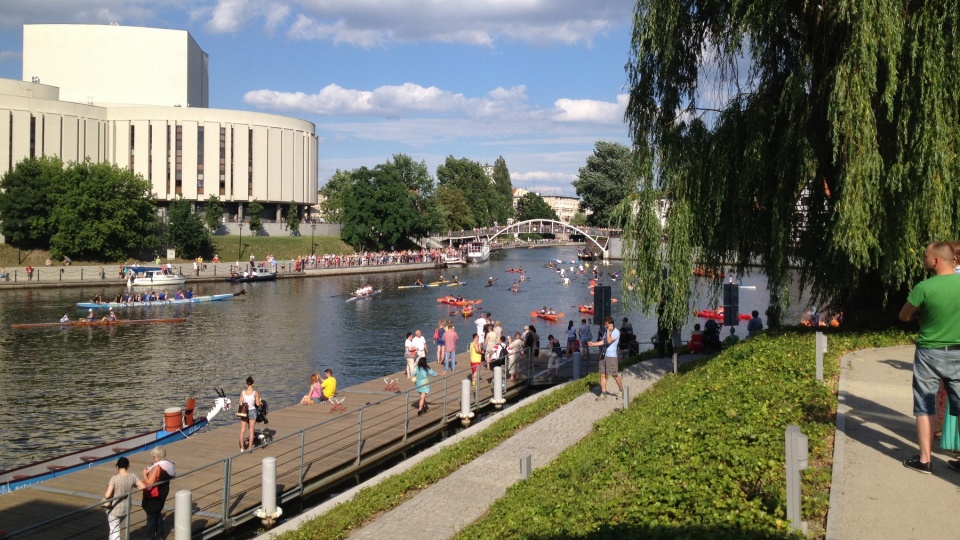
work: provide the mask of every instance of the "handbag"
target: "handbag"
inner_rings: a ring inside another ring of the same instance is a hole
[[[235,416],[242,418],[248,418],[248,403],[244,402],[240,404],[240,405]]]

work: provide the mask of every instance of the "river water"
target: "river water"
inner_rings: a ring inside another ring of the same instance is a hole
[[[457,275],[465,286],[398,290],[420,278],[425,282],[439,279],[436,270],[294,279],[252,284],[204,283],[194,287],[200,295],[236,292],[245,286],[248,294],[229,301],[182,306],[120,309],[121,318],[186,317],[186,324],[164,324],[10,330],[11,323],[52,322],[67,312],[74,318],[83,313],[73,305],[99,292],[105,297],[115,297],[116,287],[99,287],[0,291],[0,392],[8,414],[0,428],[0,470],[162,427],[162,409],[181,405],[190,395],[198,397],[198,414],[205,414],[215,396],[214,388],[224,388],[235,402],[247,375],[255,377],[259,391],[275,408],[294,405],[307,390],[309,373],[332,368],[341,388],[402,370],[402,346],[406,332],[420,328],[429,340],[439,319],[453,319],[461,339],[457,352],[464,352],[475,327],[472,321],[450,314],[450,307],[435,301],[447,292],[482,301],[480,306],[511,333],[532,322],[543,340],[552,333],[565,343],[566,320],[581,318],[575,306],[592,300],[587,287],[589,275],[575,275],[565,287],[554,269],[544,267],[548,261],[576,259],[574,246],[499,251],[489,262],[446,271],[448,278]],[[768,295],[763,275],[743,276],[742,284],[756,286],[756,290],[740,289],[741,312],[765,309]],[[625,309],[623,302],[613,304],[614,319],[629,317],[642,344],[655,333],[656,320]],[[557,323],[530,318],[530,311],[547,305],[566,315]],[[348,302],[350,292],[367,283],[384,292],[373,298]],[[621,298],[620,282],[608,278],[620,265],[602,266],[602,284],[611,285],[614,298]],[[522,265],[528,278],[517,294],[508,290],[516,276],[504,270]],[[221,427],[234,419],[222,414],[212,424]],[[490,276],[497,280],[493,287],[483,287]],[[786,318],[796,321],[799,311]],[[702,288],[702,279],[692,282]]]

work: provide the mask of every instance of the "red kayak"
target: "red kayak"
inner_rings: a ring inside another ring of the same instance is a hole
[[[703,318],[708,318],[716,320],[723,320],[724,316],[723,312],[718,312],[714,310],[700,310],[693,313],[698,317]],[[749,314],[741,313],[737,316],[739,320],[749,320],[753,317]]]
[[[544,314],[537,312],[530,312],[531,317],[537,317],[549,321],[553,321],[553,322],[557,321],[558,317],[563,317],[564,313],[548,314]]]
[[[580,307],[579,305],[579,312],[593,315],[595,311],[593,307],[590,307],[581,305]]]

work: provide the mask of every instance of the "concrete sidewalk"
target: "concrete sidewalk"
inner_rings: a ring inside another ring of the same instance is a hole
[[[945,465],[953,454],[939,450],[939,441],[935,441],[933,456],[933,475],[924,475],[904,467],[902,461],[918,454],[914,418],[912,412],[912,381],[913,346],[865,350],[848,354],[841,359],[841,373],[833,472],[826,539],[918,539],[959,537],[955,511],[960,500],[960,474]]]
[[[403,504],[384,514],[351,535],[351,539],[399,539],[409,537],[410,515],[417,515],[417,540],[440,540],[450,538],[484,514],[493,502],[504,494],[507,488],[520,480],[520,459],[525,452],[531,452],[533,470],[547,465],[561,452],[593,432],[594,423],[622,406],[622,402],[611,395],[599,402],[596,398],[600,389],[596,388],[558,409],[446,478],[425,489]],[[409,459],[365,483],[293,519],[257,538],[267,540],[277,534],[298,528],[303,522],[321,515],[340,503],[351,499],[359,489],[373,485],[390,476],[414,467],[421,461],[445,447],[477,433],[502,415],[510,414],[526,403],[544,397],[558,387],[540,393],[449,439]],[[672,371],[672,359],[658,359],[637,364],[620,372],[631,399]],[[617,393],[616,383],[610,380],[606,390]],[[704,356],[681,357],[680,363]]]

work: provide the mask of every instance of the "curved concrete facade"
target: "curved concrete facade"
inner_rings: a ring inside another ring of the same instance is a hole
[[[182,195],[187,200],[202,201],[215,194],[222,202],[244,204],[255,199],[262,203],[312,205],[317,203],[317,140],[313,123],[279,116],[252,112],[197,108],[129,106],[103,107],[12,94],[43,94],[40,88],[31,93],[20,91],[34,84],[15,81],[0,81],[0,164],[0,175],[4,174],[20,161],[28,157],[57,156],[66,161],[106,161],[131,170],[150,182],[159,201],[171,201]]]

